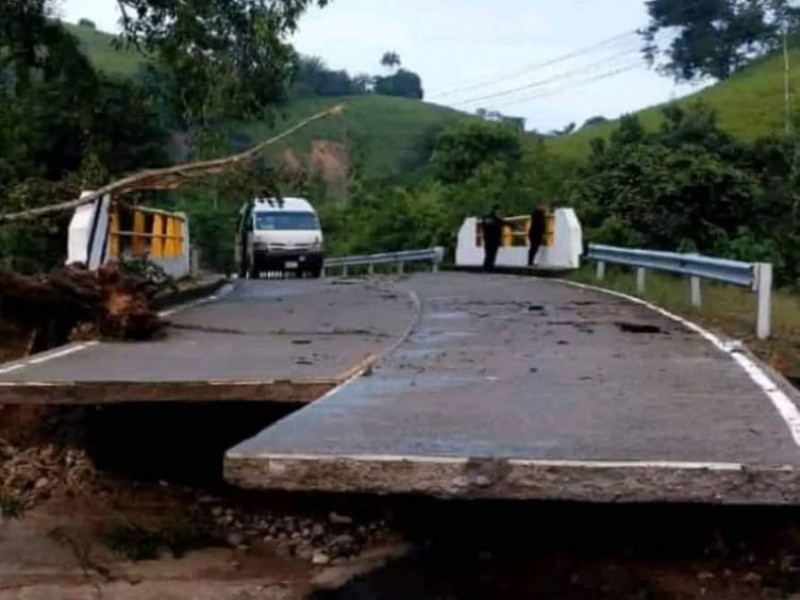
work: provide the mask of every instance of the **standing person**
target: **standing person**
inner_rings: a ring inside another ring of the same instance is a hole
[[[485,253],[484,268],[488,271],[494,270],[497,255],[502,239],[503,228],[508,224],[499,215],[499,206],[495,204],[490,213],[482,219],[482,227]]]
[[[547,210],[544,205],[540,205],[532,211],[530,219],[531,219],[530,226],[528,233],[529,246],[528,261],[528,266],[533,267],[536,256],[543,242],[546,231],[546,218]]]

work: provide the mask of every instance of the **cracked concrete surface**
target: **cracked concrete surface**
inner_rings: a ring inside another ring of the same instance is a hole
[[[768,399],[734,360],[683,326],[631,302],[553,282],[516,278],[450,274],[412,277],[403,284],[420,295],[425,310],[413,335],[368,376],[287,418],[227,453],[226,479],[241,486],[266,489],[425,494],[441,497],[558,499],[600,501],[653,501],[794,504],[800,500],[796,469],[800,455],[787,426]]]

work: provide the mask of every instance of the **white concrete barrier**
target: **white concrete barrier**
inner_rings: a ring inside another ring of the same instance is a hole
[[[79,207],[75,210],[69,226],[68,235],[68,243],[67,264],[78,262],[86,264],[89,269],[94,270],[105,262],[106,242],[108,235],[110,198],[107,196],[94,202]],[[84,197],[91,192],[83,192],[80,197]]]
[[[574,210],[570,208],[558,208],[548,218],[548,234],[544,243],[537,253],[535,266],[541,268],[578,269],[583,251],[582,227]],[[484,251],[480,229],[480,219],[471,216],[465,220],[459,232],[456,253],[456,265],[468,267],[482,266],[484,261]],[[499,248],[496,266],[520,267],[527,266],[528,255],[527,236],[528,218],[516,216],[513,220],[520,225],[513,234],[504,236],[503,245]]]
[[[121,207],[107,196],[97,201],[77,208],[71,220],[68,235],[67,264],[77,262],[85,263],[89,269],[95,269],[107,262],[129,259],[147,259],[163,268],[167,274],[177,279],[189,276],[192,270],[188,218],[184,213],[173,213],[145,207]]]

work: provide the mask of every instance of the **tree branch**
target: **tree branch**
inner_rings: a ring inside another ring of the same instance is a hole
[[[303,120],[279,134],[264,141],[243,152],[223,158],[178,165],[161,169],[146,170],[116,181],[78,199],[42,207],[0,215],[0,222],[9,222],[29,219],[53,213],[74,209],[80,206],[91,203],[107,195],[120,196],[142,190],[176,189],[187,180],[212,174],[217,174],[251,160],[266,148],[290,136],[316,121],[341,114],[345,106],[341,104],[327,109]]]

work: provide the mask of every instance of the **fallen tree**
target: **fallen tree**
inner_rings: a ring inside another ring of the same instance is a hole
[[[78,338],[92,337],[135,340],[150,339],[163,330],[165,324],[151,308],[151,301],[161,288],[147,277],[126,272],[117,263],[110,263],[92,272],[80,264],[72,264],[45,274],[26,276],[0,270],[0,319],[31,335],[28,353],[49,349]]]

